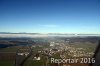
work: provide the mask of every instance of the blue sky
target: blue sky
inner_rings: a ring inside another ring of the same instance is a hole
[[[100,0],[0,0],[0,32],[19,32],[36,33],[87,33],[96,34],[100,34]]]

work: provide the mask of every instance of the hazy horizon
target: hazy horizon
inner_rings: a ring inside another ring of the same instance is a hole
[[[90,35],[94,34],[98,34],[99,36],[100,33],[73,33],[65,32],[67,33],[60,32],[56,33],[58,32],[44,32],[46,33],[42,32],[37,32],[39,33],[33,32],[0,32],[0,34],[92,34]]]

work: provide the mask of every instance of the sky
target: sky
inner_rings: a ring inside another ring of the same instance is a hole
[[[21,32],[32,33],[77,33],[94,34],[100,34],[100,0],[0,0],[0,32],[10,32],[17,33]]]

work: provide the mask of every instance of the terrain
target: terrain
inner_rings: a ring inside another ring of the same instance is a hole
[[[61,59],[66,58],[64,59],[71,58],[69,59],[76,58],[92,58],[92,57],[94,54],[94,52],[98,44],[98,42],[100,39],[100,37],[98,36],[84,36],[86,37],[80,36],[73,37],[54,36],[50,36],[48,37],[30,37],[32,38],[26,37],[1,37],[0,40],[0,66],[34,66],[32,65],[37,66],[88,66],[89,63],[88,62],[86,63],[73,63],[75,64],[69,63],[59,63],[61,64],[56,63],[52,63],[50,62],[51,58]],[[81,60],[77,61],[80,62],[80,61]],[[90,63],[92,63],[91,61]]]

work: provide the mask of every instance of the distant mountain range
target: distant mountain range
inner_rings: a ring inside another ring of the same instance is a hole
[[[23,32],[17,33],[5,32],[0,32],[0,34],[41,34],[39,33],[29,33]]]
[[[35,34],[39,35],[37,34],[42,35],[42,34],[45,35],[100,35],[100,34],[85,34],[73,33],[31,33],[21,32],[17,33],[7,32],[0,32],[0,34],[31,34],[35,35],[33,34],[37,35]]]

